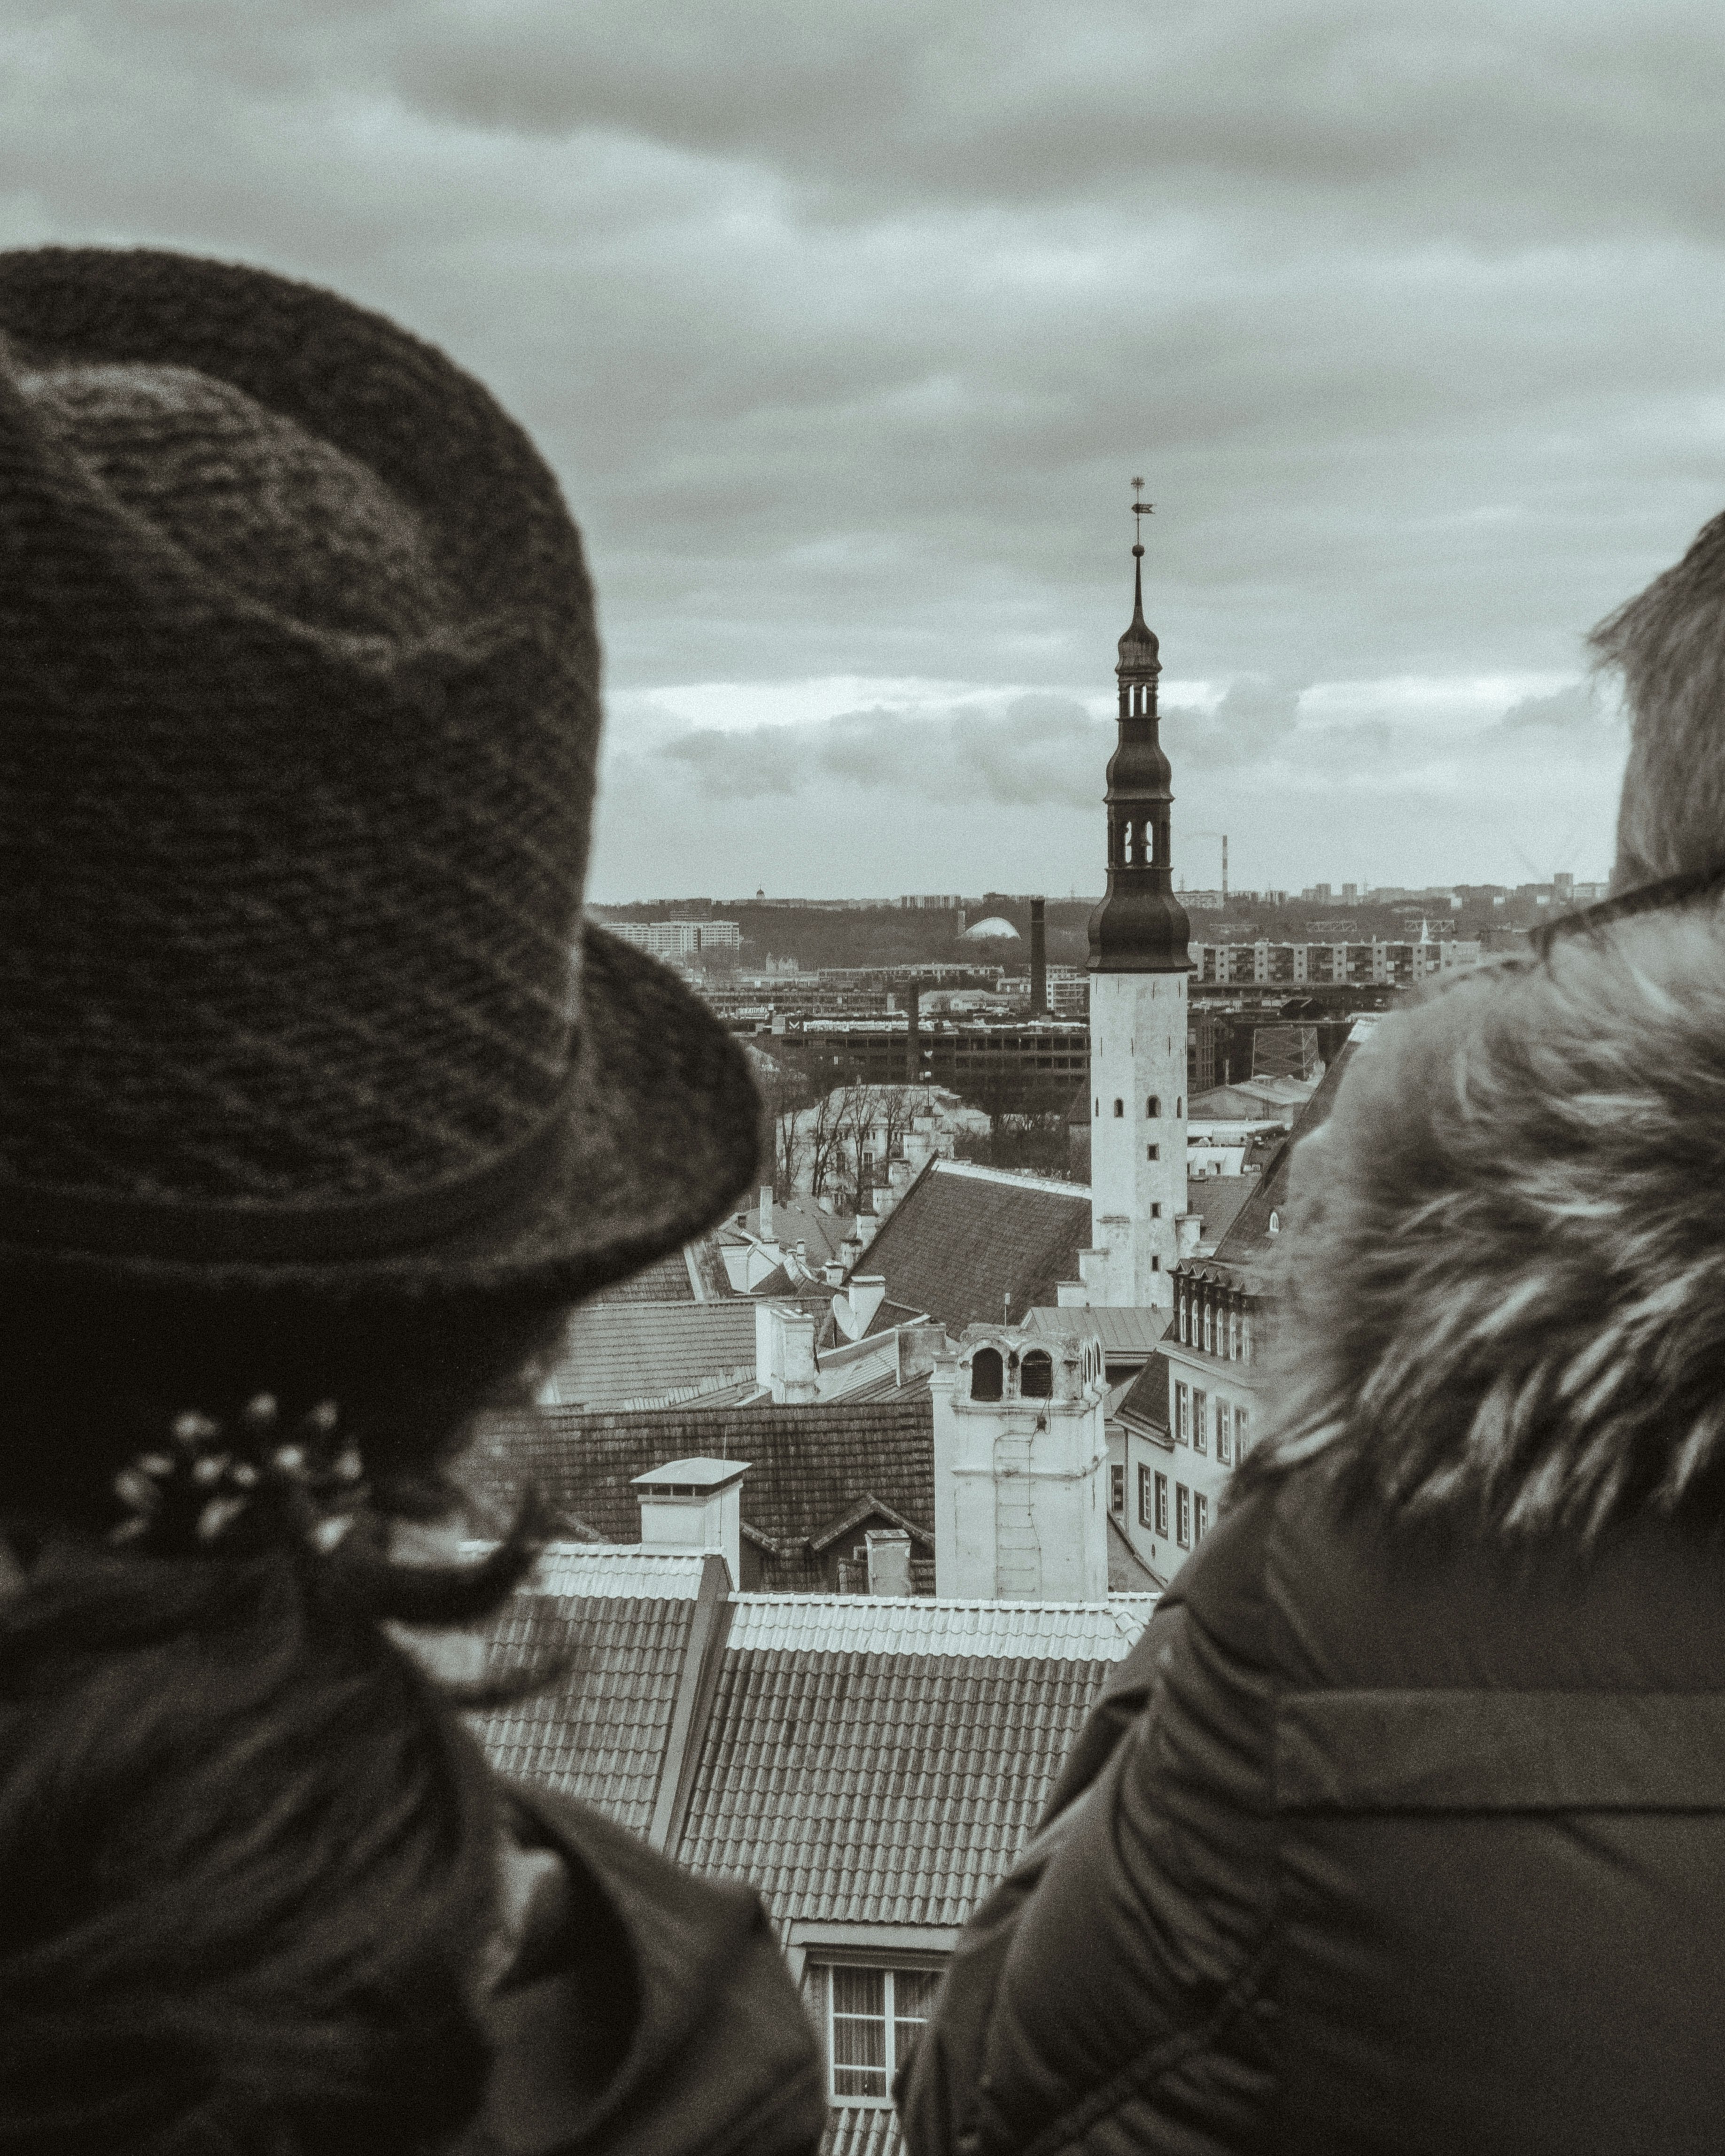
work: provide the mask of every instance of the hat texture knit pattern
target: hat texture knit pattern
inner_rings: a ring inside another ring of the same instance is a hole
[[[755,1104],[739,1051],[675,978],[581,920],[599,719],[598,641],[579,538],[543,460],[484,389],[434,349],[345,300],[260,272],[150,252],[43,250],[0,256],[0,1255],[145,1273],[421,1287],[552,1277],[574,1292],[645,1260],[713,1219],[752,1172]]]

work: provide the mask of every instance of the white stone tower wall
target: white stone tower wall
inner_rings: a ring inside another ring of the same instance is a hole
[[[1185,973],[1096,973],[1090,982],[1092,1246],[1107,1252],[1105,1288],[1089,1297],[1094,1302],[1127,1306],[1173,1306],[1170,1274],[1178,1255],[1178,1220],[1186,1207],[1188,978]],[[1147,1111],[1153,1099],[1162,1112],[1153,1118]],[[1117,1098],[1123,1103],[1122,1115],[1113,1113]]]

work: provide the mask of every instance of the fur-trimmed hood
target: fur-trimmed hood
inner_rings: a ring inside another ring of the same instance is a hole
[[[1553,938],[1548,953],[1491,963],[1383,1023],[1356,1050],[1327,1122],[1296,1147],[1284,1255],[1283,1404],[1244,1482],[1308,1460],[1404,1517],[1455,1517],[1516,1537],[1561,1530],[1588,1541],[1639,1512],[1655,1510],[1707,1525],[1725,1525],[1725,906],[1712,898],[1676,911],[1645,913]]]

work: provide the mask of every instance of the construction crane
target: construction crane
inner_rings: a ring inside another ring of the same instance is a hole
[[[1228,835],[1224,833],[1204,830],[1190,832],[1188,836],[1219,839],[1220,844],[1220,890],[1224,906],[1228,894]]]

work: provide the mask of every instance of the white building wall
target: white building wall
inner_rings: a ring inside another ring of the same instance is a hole
[[[1172,1306],[1170,1271],[1178,1257],[1177,1221],[1185,1207],[1188,990],[1185,973],[1095,973],[1091,975],[1091,1036],[1092,1246],[1108,1254],[1104,1278],[1091,1302],[1125,1307]]]
[[[936,1589],[942,1599],[1101,1601],[1107,1594],[1106,1385],[1098,1348],[1090,1350],[1095,1373],[1074,1373],[1074,1349],[1064,1343],[1013,1328],[973,1328],[959,1356],[937,1358],[932,1380],[935,1476]],[[1053,1354],[1056,1398],[1028,1399],[1017,1395],[1016,1373],[1009,1372],[1004,1398],[993,1402],[971,1399],[971,1363],[980,1347],[992,1347],[1004,1360],[1032,1349]]]

